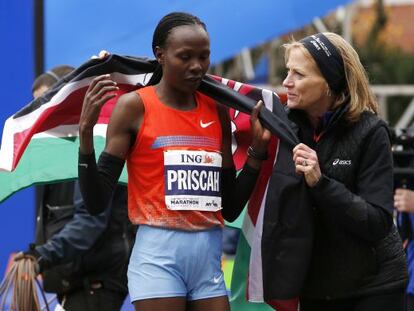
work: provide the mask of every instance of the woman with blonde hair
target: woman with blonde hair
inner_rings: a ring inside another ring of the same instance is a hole
[[[312,200],[315,233],[310,266],[300,299],[302,311],[344,310],[348,311],[389,310],[404,310],[404,291],[407,280],[407,270],[401,242],[392,220],[393,204],[393,170],[389,134],[385,122],[377,116],[378,106],[370,89],[366,73],[355,50],[341,37],[333,33],[319,33],[285,45],[287,74],[283,84],[287,92],[288,117],[293,123],[301,142],[293,150],[293,158],[297,173],[302,174],[311,194]]]

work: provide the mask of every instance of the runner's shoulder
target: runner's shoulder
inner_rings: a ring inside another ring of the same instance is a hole
[[[122,95],[119,98],[117,102],[116,108],[120,113],[125,114],[131,114],[135,115],[143,112],[143,105],[141,97],[139,96],[137,92],[133,91]]]

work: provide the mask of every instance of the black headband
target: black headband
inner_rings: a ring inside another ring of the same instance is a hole
[[[346,83],[346,79],[342,57],[334,45],[330,42],[326,36],[320,33],[303,38],[300,41],[309,52],[316,62],[321,72],[328,84],[330,88],[335,94],[339,94],[344,90]]]

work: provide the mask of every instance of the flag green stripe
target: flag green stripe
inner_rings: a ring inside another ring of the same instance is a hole
[[[250,253],[251,249],[243,233],[242,232],[239,239],[234,265],[232,277],[231,288],[231,296],[230,298],[231,310],[246,311],[272,311],[273,309],[265,303],[251,303],[246,300],[246,290],[247,280],[250,258]]]
[[[78,172],[77,165],[79,141],[78,137],[70,138],[33,138],[24,153],[16,169],[12,172],[0,172],[0,202],[2,202],[14,193],[20,190],[35,184],[41,184],[73,179],[78,178]],[[94,139],[96,154],[100,154],[105,144],[105,137],[96,136]],[[126,169],[124,168],[120,181],[126,184],[127,178]]]
[[[227,226],[240,229],[241,228],[242,228],[243,221],[247,208],[244,208],[244,209],[237,219],[234,221],[230,223],[230,222],[225,221],[226,226]]]

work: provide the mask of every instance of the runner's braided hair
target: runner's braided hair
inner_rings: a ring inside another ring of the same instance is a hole
[[[153,35],[152,49],[155,56],[155,50],[157,46],[163,48],[166,46],[169,35],[174,28],[176,27],[188,25],[199,25],[207,32],[206,26],[198,17],[188,13],[180,12],[175,12],[168,14],[161,19],[157,25]],[[150,80],[147,85],[152,85],[157,84],[161,80],[162,74],[162,67],[158,64]]]

